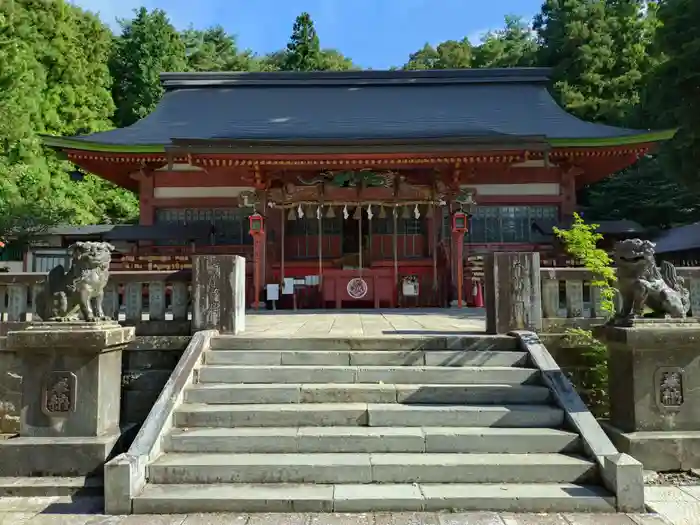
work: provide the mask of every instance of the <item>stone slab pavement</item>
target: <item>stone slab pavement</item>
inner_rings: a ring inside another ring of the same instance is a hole
[[[521,514],[486,512],[446,513],[402,513],[330,514],[211,514],[102,516],[102,500],[98,498],[79,498],[72,500],[66,497],[26,498],[0,498],[0,525],[700,525],[700,491],[697,498],[692,491],[668,490],[675,487],[657,487],[665,490],[653,490],[650,494],[660,504],[665,516],[650,514]]]
[[[416,308],[401,310],[364,310],[360,311],[346,310],[300,310],[295,312],[287,310],[273,311],[246,312],[246,330],[239,335],[246,338],[303,337],[379,337],[386,336],[399,337],[464,335],[469,334],[483,334],[485,330],[485,310],[476,308],[447,309]]]

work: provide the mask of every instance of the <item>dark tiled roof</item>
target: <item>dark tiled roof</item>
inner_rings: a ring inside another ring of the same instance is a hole
[[[655,239],[656,245],[656,253],[665,253],[686,251],[700,248],[700,222],[692,224],[678,227],[670,229],[662,233]]]
[[[129,127],[75,138],[96,143],[119,145],[169,145],[172,139],[225,140],[239,141],[400,140],[436,139],[440,138],[502,140],[527,137],[545,139],[610,138],[637,135],[648,131],[625,129],[585,122],[569,114],[556,104],[547,90],[549,70],[540,68],[491,69],[427,71],[387,71],[295,73],[171,73],[160,75],[167,92],[152,114]]]

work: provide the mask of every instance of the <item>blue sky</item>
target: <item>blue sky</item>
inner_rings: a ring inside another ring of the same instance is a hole
[[[129,17],[134,9],[143,5],[150,9],[161,8],[167,12],[176,28],[185,28],[191,25],[198,28],[219,24],[238,37],[240,46],[262,53],[278,50],[286,45],[295,17],[302,11],[310,12],[323,47],[336,48],[362,66],[376,69],[403,65],[410,53],[420,48],[427,42],[433,44],[446,40],[467,37],[476,42],[486,30],[502,27],[504,15],[513,14],[530,18],[539,10],[542,0],[71,0],[76,4],[97,13],[112,27],[116,27],[115,18]]]

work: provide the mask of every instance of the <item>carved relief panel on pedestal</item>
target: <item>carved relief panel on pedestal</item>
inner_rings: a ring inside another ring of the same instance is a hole
[[[54,371],[45,375],[42,391],[42,411],[49,417],[64,416],[70,412],[74,412],[76,408],[77,377],[74,373],[67,371]]]
[[[680,409],[684,401],[683,380],[683,370],[679,368],[663,367],[657,370],[655,379],[656,397],[658,406],[662,409]]]

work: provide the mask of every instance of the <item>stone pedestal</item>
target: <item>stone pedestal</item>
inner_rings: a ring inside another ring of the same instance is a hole
[[[487,255],[485,263],[485,286],[486,328],[488,334],[503,334],[516,330],[522,330],[539,332],[542,328],[542,311],[540,271],[540,253],[530,252],[497,252]]]
[[[665,471],[700,467],[700,324],[696,319],[678,320],[644,320],[635,321],[628,327],[603,326],[596,329],[596,336],[607,344],[609,355],[609,390],[611,409],[610,420],[603,425],[619,450],[631,455],[644,464],[647,469]]]
[[[221,333],[237,334],[243,332],[245,328],[245,259],[239,256],[225,255],[193,255],[192,272],[193,303],[192,310],[192,333],[202,330],[217,330]]]
[[[22,377],[22,405],[19,436],[0,443],[0,476],[21,476],[38,475],[69,476],[88,475],[100,469],[111,453],[121,434],[119,421],[121,393],[122,349],[134,339],[134,327],[121,327],[118,323],[110,321],[102,323],[32,323],[22,330],[8,332],[7,347],[16,354],[21,363]]]

